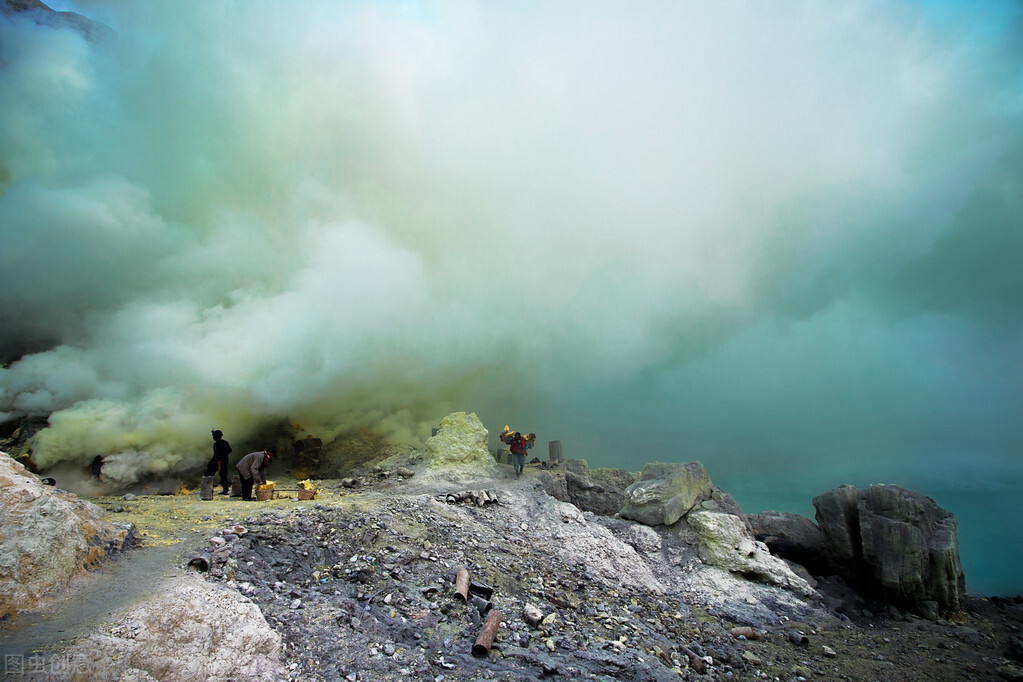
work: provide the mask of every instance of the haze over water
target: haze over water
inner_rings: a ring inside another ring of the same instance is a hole
[[[282,422],[297,436],[375,435],[394,442],[421,443],[443,416],[456,409],[478,413],[492,434],[507,424],[547,440],[560,439],[567,456],[638,471],[645,462],[699,460],[748,513],[774,507],[813,516],[812,496],[842,484],[894,483],[923,492],[958,515],[969,592],[1023,593],[1023,496],[1023,12],[1017,2],[682,3],[540,2],[94,2],[60,4],[113,28],[112,35],[91,42],[74,29],[40,26],[28,15],[0,18],[0,409],[4,421],[54,413],[33,446],[41,467],[80,467],[104,453],[112,481],[190,473],[208,454],[210,427],[241,443]]]

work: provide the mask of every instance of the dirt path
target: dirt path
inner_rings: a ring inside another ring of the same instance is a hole
[[[105,562],[97,569],[84,574],[59,594],[51,598],[37,611],[24,613],[0,623],[0,638],[3,654],[24,656],[51,651],[108,619],[113,613],[159,591],[164,584],[185,575],[183,565],[199,539],[209,537],[216,530],[252,514],[273,509],[288,509],[312,503],[278,499],[262,503],[244,503],[240,499],[217,496],[211,501],[201,501],[196,491],[186,495],[145,495],[129,501],[119,497],[84,498],[110,513],[110,520],[131,523],[136,526],[137,546]],[[338,498],[335,494],[325,492],[325,497]]]
[[[185,572],[178,567],[179,556],[187,548],[183,541],[178,543],[135,549],[105,563],[101,569],[93,571],[76,580],[59,596],[52,599],[39,611],[22,614],[16,619],[9,619],[0,626],[0,638],[3,642],[3,654],[28,656],[47,651],[62,642],[82,635],[103,621],[116,611],[152,595],[164,583],[181,577]]]

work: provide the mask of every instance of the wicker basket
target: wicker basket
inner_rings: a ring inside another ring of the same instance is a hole
[[[297,496],[299,500],[311,500],[315,499],[318,491],[314,489],[309,490],[305,489],[298,490]]]
[[[267,486],[258,488],[255,492],[255,499],[258,501],[267,501],[273,498],[274,494],[274,484],[268,484]]]

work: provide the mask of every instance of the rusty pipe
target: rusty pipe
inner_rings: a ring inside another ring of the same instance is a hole
[[[702,674],[706,672],[706,662],[691,649],[681,644],[680,647],[689,658],[690,667],[699,674]]]
[[[469,578],[468,570],[464,567],[459,567],[457,571],[455,585],[455,592],[464,602],[468,602]]]
[[[481,632],[472,648],[472,655],[476,657],[485,657],[488,655],[497,631],[501,618],[501,612],[495,609],[491,609],[488,614]]]

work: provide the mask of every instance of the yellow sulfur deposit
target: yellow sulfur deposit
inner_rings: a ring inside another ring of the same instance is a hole
[[[275,485],[275,481],[267,481],[267,483],[258,485],[256,489],[259,490],[264,490],[273,489]]]
[[[311,480],[307,479],[300,482],[299,485],[305,490],[314,490],[315,486],[311,482]]]

